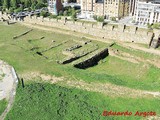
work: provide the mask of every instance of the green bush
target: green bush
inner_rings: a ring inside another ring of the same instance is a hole
[[[63,16],[63,11],[61,9],[58,14],[58,15]]]
[[[39,9],[43,7],[45,7],[47,6],[43,3],[40,2],[36,4],[35,9]]]
[[[64,16],[67,16],[68,14],[68,13],[66,9],[63,13]]]
[[[156,29],[160,29],[160,23],[156,23],[152,24],[154,23],[151,24],[147,23],[147,26],[150,30],[151,28]]]
[[[23,11],[23,9],[19,7],[20,8],[15,9],[14,12],[17,13]]]
[[[74,20],[77,18],[76,13],[76,11],[72,11],[71,19],[72,18]]]
[[[151,24],[147,23],[147,26],[149,29],[153,27],[151,26],[154,24]]]
[[[137,21],[133,20],[132,23],[135,23]]]
[[[34,2],[31,6],[31,9],[34,10],[36,9],[36,4]]]
[[[56,19],[57,17],[57,15],[52,15],[51,13],[50,18],[52,18]]]
[[[14,12],[14,8],[10,8],[7,13],[9,13],[9,14]]]
[[[93,15],[93,19],[96,20],[97,20],[97,15]]]
[[[75,10],[73,8],[69,8],[68,11],[68,16],[72,16],[72,15]]]
[[[61,17],[59,16],[57,16],[57,19],[61,19]]]
[[[50,15],[49,14],[47,11],[41,11],[40,16],[46,17]]]
[[[1,7],[0,5],[0,11],[4,10],[3,9],[2,5]]]
[[[100,22],[104,22],[104,16],[99,16],[98,18],[97,16],[97,21]]]
[[[116,17],[111,17],[111,19],[112,21],[116,21]]]
[[[160,29],[160,23],[156,23],[152,25],[152,28],[155,29]]]

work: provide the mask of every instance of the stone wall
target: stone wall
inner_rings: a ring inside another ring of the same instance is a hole
[[[159,32],[151,31],[147,30],[149,29],[144,29],[133,26],[127,26],[122,24],[116,25],[108,24],[104,26],[100,23],[89,23],[74,21],[76,22],[70,21],[68,21],[64,19],[62,20],[52,19],[39,17],[33,16],[27,16],[29,17],[25,17],[23,22],[34,24],[37,24],[51,27],[55,27],[64,29],[74,31],[83,33],[99,37],[104,38],[104,42],[107,39],[111,39],[117,41],[126,41],[130,42],[141,43],[150,44],[151,40],[155,37],[159,36]],[[7,18],[6,15],[2,15],[0,16],[5,16],[5,18]]]
[[[80,62],[76,64],[74,64],[74,67],[81,69],[84,69],[97,65],[100,60],[103,59],[109,55],[108,50],[108,48],[106,48],[101,50],[100,49],[100,53],[99,50],[97,53],[97,50],[94,54],[93,52],[92,55],[88,57],[86,58],[88,59],[85,59]]]
[[[51,26],[54,27],[60,28],[68,30],[75,31],[83,33],[88,34],[99,37],[106,39],[108,39],[132,42],[140,43],[144,43],[149,44],[154,35],[154,33],[152,32],[150,32],[146,29],[138,28],[134,26],[118,25],[111,25],[109,24],[104,26],[101,24],[79,22],[75,21],[76,22],[71,21],[61,20],[54,19],[44,18],[33,16],[32,17],[28,17],[24,18],[24,22],[29,23],[43,25],[51,27]]]

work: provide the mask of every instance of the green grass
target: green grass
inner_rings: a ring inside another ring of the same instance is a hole
[[[46,74],[65,77],[68,79],[75,80],[73,79],[83,80],[87,82],[101,82],[105,83],[109,82],[118,85],[125,86],[137,89],[149,90],[154,91],[160,91],[160,79],[159,72],[160,74],[160,69],[156,68],[157,67],[150,66],[146,68],[143,63],[136,64],[115,58],[110,56],[100,62],[97,66],[84,70],[74,68],[71,64],[63,65],[57,64],[56,60],[60,60],[67,56],[62,54],[62,51],[69,47],[73,44],[77,44],[74,40],[84,40],[84,38],[77,37],[68,35],[50,32],[35,29],[31,32],[17,39],[13,40],[13,36],[18,35],[28,30],[29,28],[22,26],[18,24],[10,25],[4,25],[0,23],[1,27],[0,32],[0,59],[4,60],[14,67],[19,75],[24,74],[27,72],[40,72]],[[139,51],[130,50],[117,45],[112,47],[114,47],[137,56],[141,56],[145,59],[150,59],[150,57],[157,59],[159,59],[159,57],[146,53]],[[49,48],[53,45],[55,45],[63,42],[68,41],[67,43],[52,49],[44,53],[45,56],[49,57],[49,59],[46,59],[34,53],[37,51],[40,51]],[[109,45],[108,44],[96,41],[92,41],[93,44],[97,44],[101,48]],[[40,47],[34,51],[30,51],[34,47]],[[44,40],[39,38],[44,37]],[[52,43],[53,39],[56,42]],[[77,52],[78,48],[76,51]]]
[[[153,111],[157,113],[155,114],[160,114],[160,100],[158,99],[145,99],[139,98],[141,99],[133,98],[123,98],[117,97],[111,98],[98,93],[93,92],[89,92],[73,88],[67,88],[56,85],[52,85],[48,83],[36,82],[31,82],[31,81],[25,83],[25,87],[23,89],[20,85],[17,89],[17,92],[15,101],[13,106],[11,110],[5,119],[6,120],[33,120],[31,119],[38,120],[107,120],[129,120],[138,120],[144,118],[142,117],[135,117],[134,115],[127,117],[122,116],[116,117],[117,116],[107,117],[102,116],[103,111],[106,110],[110,111],[110,110],[119,112],[130,111],[134,114],[136,111],[147,112]]]
[[[122,86],[138,89],[148,90],[153,91],[160,91],[160,69],[150,65],[147,68],[144,63],[136,64],[122,60],[118,58],[110,56],[100,61],[98,65],[88,69],[82,70],[74,68],[71,64],[63,65],[57,64],[56,60],[62,59],[66,56],[61,52],[72,45],[76,44],[75,40],[85,40],[83,38],[67,35],[39,30],[35,29],[31,32],[17,39],[13,40],[13,36],[18,35],[28,30],[29,28],[22,26],[18,24],[10,25],[4,25],[0,22],[0,59],[1,59],[7,62],[15,68],[18,75],[24,74],[27,72],[40,72],[46,74],[65,77],[68,80],[82,80],[88,82],[93,82],[110,83]],[[132,112],[141,111],[147,112],[148,111],[155,111],[159,116],[160,112],[160,103],[159,99],[153,98],[144,99],[140,98],[127,98],[113,97],[105,96],[101,94],[93,92],[89,92],[73,88],[69,88],[63,87],[56,85],[52,85],[48,83],[42,83],[37,81],[37,82],[25,82],[25,87],[24,89],[19,86],[17,89],[16,98],[13,107],[7,116],[6,120],[52,120],[74,120],[78,119],[87,120],[97,120],[101,119],[108,120],[112,120],[116,119],[121,120],[136,120],[143,118],[141,117],[103,117],[102,114],[103,110],[122,111],[127,111],[127,110]],[[134,55],[141,57],[145,59],[152,59],[151,58],[159,59],[159,57],[146,53],[140,51],[132,50],[117,45],[112,47]],[[47,51],[43,54],[51,59],[46,59],[34,53],[37,51],[41,51],[49,48],[54,45],[64,42],[64,41],[68,41],[67,43]],[[92,44],[97,44],[101,48],[109,45],[104,43],[93,41]],[[0,102],[0,109],[3,108],[2,106],[7,103]],[[31,50],[32,48],[38,48],[32,51]],[[44,40],[39,38],[44,37]],[[54,43],[52,42],[54,39]]]
[[[4,98],[3,100],[0,100],[0,115],[3,113],[6,108],[7,104],[7,102]]]

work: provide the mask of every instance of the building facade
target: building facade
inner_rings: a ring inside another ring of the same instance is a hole
[[[63,9],[62,1],[60,0],[48,0],[48,8],[49,12],[53,14],[58,15],[59,11]]]
[[[130,3],[129,8],[129,14],[130,16],[134,16],[135,6],[135,4],[137,0],[130,0],[130,1],[129,5]]]
[[[150,24],[160,22],[160,1],[158,0],[154,0],[146,2],[137,0],[136,3],[134,17],[136,22],[140,25],[145,25],[149,23]]]
[[[81,0],[62,0],[62,2],[69,3],[75,3],[80,4]]]
[[[108,19],[112,17],[115,17],[119,19],[128,15],[129,13],[129,6],[130,0],[81,0],[81,13],[84,17],[89,18],[93,16],[94,15],[100,16],[104,16]]]

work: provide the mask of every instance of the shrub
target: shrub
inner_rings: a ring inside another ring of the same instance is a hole
[[[31,6],[31,9],[34,10],[36,9],[36,4],[34,2]]]
[[[98,18],[97,16],[97,21],[100,22],[104,22],[104,16],[99,16]]]
[[[63,11],[61,9],[58,14],[61,16],[63,16]]]
[[[73,12],[74,12],[76,11],[72,8],[69,8],[68,11],[68,16],[72,16]]]
[[[160,29],[160,23],[156,23],[152,25],[152,28],[156,29]]]
[[[59,16],[57,16],[57,19],[61,19],[61,17]]]
[[[132,23],[135,23],[135,20],[133,20]]]
[[[111,19],[112,21],[116,21],[116,17],[111,17]]]
[[[4,10],[3,9],[2,5],[1,7],[0,5],[0,11]]]
[[[97,15],[93,15],[93,19],[96,20],[97,20]]]
[[[147,23],[147,27],[149,28],[153,28],[152,27],[153,24],[151,24]]]
[[[76,13],[77,15],[76,11],[72,11],[71,19],[72,18],[74,21],[77,17]]]
[[[50,15],[49,14],[47,11],[41,11],[40,16],[46,17]]]
[[[19,7],[20,8],[15,9],[14,12],[17,13],[23,11],[23,9]]]
[[[47,6],[43,3],[40,2],[36,4],[35,9],[39,9],[43,7],[45,7]]]
[[[56,19],[57,17],[57,15],[52,15],[51,13],[50,18],[52,18]]]
[[[64,16],[67,16],[68,14],[68,13],[66,9],[63,13]]]

